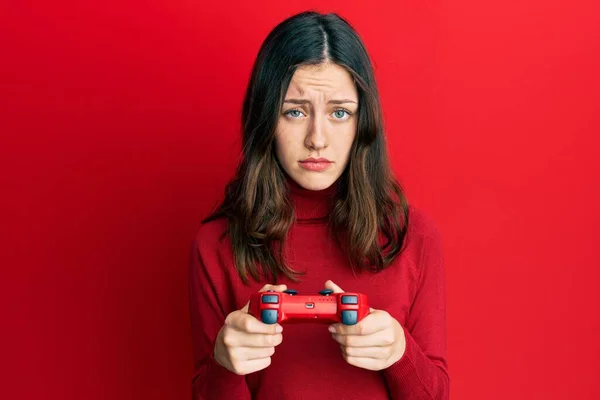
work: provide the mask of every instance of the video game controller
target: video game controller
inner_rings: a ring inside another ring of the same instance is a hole
[[[367,296],[363,294],[350,292],[336,293],[329,289],[321,290],[318,294],[306,295],[299,295],[296,290],[289,289],[282,292],[276,292],[272,290],[252,294],[249,305],[249,313],[266,324],[303,322],[334,323],[340,322],[345,325],[355,325],[370,313]]]

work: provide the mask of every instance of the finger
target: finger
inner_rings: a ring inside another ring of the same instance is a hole
[[[237,347],[273,347],[281,344],[283,337],[281,333],[273,334],[255,334],[243,332],[228,326],[223,334],[223,341],[226,346],[230,348]]]
[[[393,329],[386,329],[370,335],[360,336],[362,335],[346,335],[332,334],[332,338],[341,345],[348,347],[388,347],[395,343],[396,339]]]
[[[379,331],[385,330],[391,326],[393,321],[392,317],[387,312],[380,310],[374,310],[372,313],[368,314],[365,318],[355,325],[346,325],[339,323],[330,325],[330,332],[342,335],[370,335]]]
[[[257,347],[261,348],[277,346],[282,343],[283,337],[281,333],[273,334],[251,334],[240,332],[239,331],[240,335],[233,335],[231,342],[232,342],[231,346],[246,347]]]
[[[386,360],[390,357],[391,351],[389,347],[352,347],[340,346],[343,354],[348,357],[365,358],[371,358],[381,360]]]
[[[249,314],[241,312],[233,312],[225,319],[225,324],[235,329],[246,333],[265,334],[275,334],[284,331],[280,324],[266,324]]]
[[[355,357],[344,355],[342,356],[348,364],[361,368],[374,371],[378,371],[384,369],[385,365],[385,360],[377,359],[373,358],[359,357]]]
[[[275,352],[275,347],[238,347],[233,349],[231,356],[234,359],[246,361],[260,359],[272,356]]]
[[[271,363],[271,357],[267,357],[263,358],[245,361],[240,364],[240,367],[234,367],[233,372],[239,375],[245,375],[267,368]]]
[[[331,280],[327,280],[325,283],[325,288],[328,289],[335,291],[333,292],[335,293],[345,293],[343,292],[345,291],[332,281]]]
[[[259,292],[264,292],[268,290],[274,290],[278,292],[282,292],[287,289],[287,285],[283,284],[277,285],[268,284],[264,285],[262,289],[259,290]]]
[[[240,311],[245,312],[243,313],[248,313],[249,309],[249,305],[250,301],[248,301],[245,305]]]

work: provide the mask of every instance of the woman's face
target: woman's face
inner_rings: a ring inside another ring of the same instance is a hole
[[[276,155],[285,172],[302,187],[311,190],[320,190],[328,188],[340,177],[347,164],[351,147],[356,134],[357,124],[358,96],[352,77],[343,67],[329,62],[314,66],[301,66],[295,71],[284,99],[276,129]]]

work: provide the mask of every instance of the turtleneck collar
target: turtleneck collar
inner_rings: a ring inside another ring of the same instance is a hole
[[[333,202],[337,188],[338,181],[334,182],[330,187],[322,190],[310,190],[301,186],[286,174],[284,174],[288,185],[290,198],[295,209],[296,220],[300,222],[305,221],[313,221],[315,222],[327,220],[333,206]]]

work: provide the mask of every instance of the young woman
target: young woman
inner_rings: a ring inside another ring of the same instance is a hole
[[[223,203],[202,225],[194,242],[190,266],[191,312],[195,368],[193,391],[195,399],[448,399],[449,386],[446,355],[445,291],[442,249],[439,232],[426,214],[408,205],[388,163],[379,98],[370,59],[358,35],[347,22],[337,15],[305,12],[283,21],[268,35],[257,56],[242,108],[243,156],[234,179],[227,186]],[[372,311],[356,325],[266,324],[248,313],[248,299],[257,291],[294,289],[304,293],[316,293],[325,288],[338,292],[345,290],[367,294]]]

